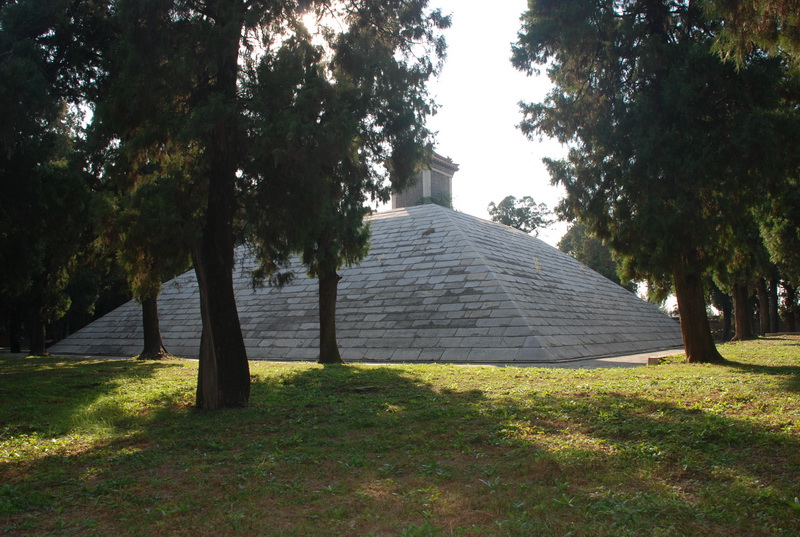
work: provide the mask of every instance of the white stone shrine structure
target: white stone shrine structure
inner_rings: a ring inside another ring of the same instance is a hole
[[[342,268],[337,313],[338,342],[345,361],[431,361],[461,363],[550,363],[657,351],[682,346],[679,325],[660,310],[549,245],[517,230],[435,205],[423,205],[374,214],[369,220],[372,230],[371,251],[359,266]],[[314,360],[318,356],[317,281],[306,277],[303,267],[295,263],[296,279],[285,288],[253,288],[250,273],[255,263],[244,247],[236,251],[235,290],[240,319],[249,358],[271,360]],[[141,308],[133,300],[51,347],[53,353],[126,356],[138,354],[142,347]],[[197,357],[201,330],[198,290],[193,270],[165,284],[158,305],[165,348],[176,356]]]

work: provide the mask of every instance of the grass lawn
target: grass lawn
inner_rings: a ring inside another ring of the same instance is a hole
[[[587,370],[437,365],[333,366],[252,362],[253,392],[248,409],[201,413],[192,408],[197,363],[179,360],[156,363],[0,355],[0,533],[19,535],[78,535],[451,536],[800,536],[800,336],[780,336],[720,347],[729,364],[708,366],[667,363],[655,367]]]

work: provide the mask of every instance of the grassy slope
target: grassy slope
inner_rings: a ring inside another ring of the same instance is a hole
[[[254,363],[251,408],[202,414],[191,408],[197,364],[180,360],[161,363],[0,356],[0,533],[35,535],[444,535],[707,536],[800,535],[800,390],[800,337],[783,337],[721,347],[730,364],[719,366],[673,364],[631,369],[575,370],[424,365],[322,367],[309,364]]]

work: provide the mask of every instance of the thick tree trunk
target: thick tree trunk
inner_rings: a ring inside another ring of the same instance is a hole
[[[748,288],[746,284],[734,284],[732,292],[735,321],[735,327],[736,335],[734,340],[739,341],[750,340],[755,338],[752,327],[751,312]]]
[[[220,252],[214,252],[213,246],[206,246],[205,251],[211,250],[210,255],[203,255],[198,252],[195,256],[195,267],[200,293],[202,327],[196,404],[199,409],[214,409],[246,406],[249,400],[250,388],[249,367],[233,292],[232,277],[233,249],[225,256]],[[214,236],[214,232],[205,234]],[[211,261],[208,257],[217,257]]]
[[[140,360],[159,360],[169,358],[170,354],[166,350],[163,344],[160,329],[157,302],[157,297],[145,299],[142,303],[143,337],[144,341],[144,346],[142,352],[137,358]]]
[[[320,333],[320,352],[318,363],[326,364],[343,363],[336,338],[336,310],[338,283],[341,277],[337,274],[336,270],[320,270],[319,277],[319,311]]]
[[[715,347],[706,311],[706,304],[701,273],[693,270],[689,263],[684,263],[675,270],[673,274],[676,296],[679,308],[681,329],[687,361],[691,363],[708,363],[723,362],[724,360]]]
[[[779,279],[774,273],[770,280],[770,283],[768,291],[769,317],[769,332],[775,333],[780,330],[780,321],[778,309],[778,291]]]
[[[756,289],[758,300],[759,324],[759,333],[763,335],[769,332],[769,301],[766,281],[763,279],[758,279],[756,285]]]
[[[203,136],[208,189],[208,200],[202,237],[196,245],[193,258],[200,291],[202,330],[196,403],[199,408],[208,409],[246,406],[249,400],[250,390],[249,366],[233,291],[233,222],[235,210],[235,191],[238,156],[241,149],[238,123],[240,119],[237,102],[238,53],[244,14],[241,2],[219,2],[212,4],[221,45],[212,52],[218,56],[212,60],[217,68],[210,91],[217,101],[214,105],[218,111],[206,128]]]

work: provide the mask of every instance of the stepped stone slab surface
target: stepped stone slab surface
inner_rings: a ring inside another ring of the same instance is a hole
[[[681,337],[678,323],[641,299],[549,245],[514,229],[431,204],[378,213],[371,217],[372,244],[369,256],[358,266],[342,268],[337,311],[338,340],[345,361],[430,361],[486,363],[519,363],[556,362],[642,353],[680,347]],[[247,351],[250,359],[313,360],[318,356],[317,281],[307,278],[301,265],[295,264],[296,279],[284,289],[253,288],[249,272],[256,266],[245,248],[238,248],[234,280],[236,298]],[[50,352],[95,355],[135,355],[142,347],[141,310],[133,300],[51,347]],[[176,356],[197,357],[201,331],[198,288],[193,270],[165,284],[158,304],[165,347]]]

